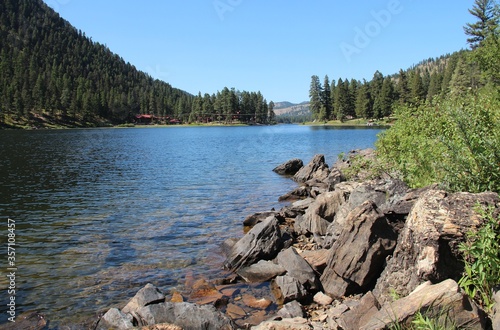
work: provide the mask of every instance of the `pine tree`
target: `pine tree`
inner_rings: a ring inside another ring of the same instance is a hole
[[[310,109],[315,119],[319,119],[319,116],[322,104],[321,105],[321,101],[322,87],[319,78],[316,74],[311,77],[311,83],[309,92],[310,102]]]
[[[467,23],[464,29],[466,35],[471,36],[467,40],[471,47],[473,49],[477,48],[486,38],[489,35],[494,32],[498,25],[498,15],[496,12],[495,0],[475,0],[473,8],[469,9],[469,13],[476,17],[477,21],[474,23]]]
[[[371,118],[373,115],[372,109],[372,105],[370,91],[370,86],[365,80],[358,89],[357,95],[355,103],[355,110],[357,118]]]
[[[331,90],[328,76],[326,75],[324,79],[324,83],[322,88],[321,99],[321,106],[320,113],[318,117],[319,121],[326,121],[330,118],[332,109],[331,94]]]
[[[407,73],[401,69],[400,70],[399,75],[399,79],[397,87],[397,89],[399,100],[401,104],[407,104],[410,100],[410,91],[408,85],[408,80]]]

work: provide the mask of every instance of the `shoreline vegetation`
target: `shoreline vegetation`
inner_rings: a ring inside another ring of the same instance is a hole
[[[151,127],[208,127],[225,126],[232,127],[239,126],[243,127],[246,126],[279,125],[282,123],[265,124],[253,123],[248,123],[237,121],[230,123],[220,121],[216,121],[208,123],[196,122],[188,123],[162,124],[150,123],[152,124],[130,123],[114,124],[106,120],[85,121],[81,118],[72,118],[67,116],[57,115],[46,114],[31,115],[29,119],[25,118],[4,117],[3,121],[0,125],[0,129],[18,129],[22,130],[51,129],[99,128],[127,128],[140,127],[144,128]],[[353,127],[390,127],[394,122],[396,118],[384,118],[379,120],[363,119],[356,118],[341,121],[337,120],[333,120],[321,122],[317,121],[307,122],[300,123],[300,125],[311,126]],[[299,123],[291,123],[298,125]]]

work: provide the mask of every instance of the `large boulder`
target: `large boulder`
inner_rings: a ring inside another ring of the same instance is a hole
[[[273,171],[281,175],[288,175],[292,176],[296,174],[303,166],[303,161],[299,159],[292,159],[274,168]]]
[[[278,304],[285,304],[294,300],[301,301],[305,301],[309,299],[310,295],[309,293],[300,282],[299,280],[293,277],[286,275],[275,277],[272,283],[272,290]]]
[[[395,292],[400,296],[406,296],[420,284],[427,281],[437,283],[446,279],[459,279],[463,271],[463,264],[461,254],[458,248],[460,243],[464,241],[466,233],[477,228],[484,222],[476,210],[477,205],[499,207],[499,196],[494,193],[483,193],[479,194],[463,193],[450,194],[440,190],[428,190],[421,195],[414,205],[399,236],[397,246],[392,256],[379,279],[373,293],[382,304],[391,299]]]
[[[478,307],[465,295],[461,293],[457,283],[451,279],[449,279],[435,285],[426,284],[419,287],[411,294],[394,302],[389,302],[383,305],[379,311],[371,316],[369,320],[363,321],[364,324],[360,324],[358,329],[367,330],[378,330],[389,328],[391,324],[410,324],[418,312],[442,322],[441,326],[446,323],[455,325],[458,329],[485,329],[485,317]]]
[[[279,253],[276,259],[279,265],[283,267],[286,271],[286,274],[298,280],[307,290],[314,291],[319,288],[319,283],[315,272],[306,260],[299,255],[295,249],[291,247]]]
[[[106,312],[100,320],[97,329],[99,330],[112,329],[123,330],[130,329],[134,328],[133,322],[134,318],[131,314],[126,314],[116,308],[111,308]]]
[[[366,291],[373,285],[383,269],[386,257],[392,253],[396,245],[397,234],[384,215],[372,201],[367,201],[349,213],[347,221],[352,224],[345,229],[331,248],[327,265],[321,277],[321,282],[326,293],[336,298]]]
[[[258,283],[265,282],[285,273],[286,269],[282,266],[269,261],[262,260],[248,267],[240,268],[237,272],[237,274],[246,281],[252,283]]]
[[[137,311],[138,309],[150,304],[165,302],[165,296],[160,290],[150,283],[148,283],[144,288],[140,289],[132,299],[128,303],[122,310],[123,313],[128,313]]]
[[[303,217],[295,223],[295,231],[300,234],[306,234],[310,233],[320,235],[325,235],[330,224],[334,219],[335,216],[349,197],[349,191],[339,189],[319,195],[306,211]]]
[[[330,231],[334,230],[330,228],[343,228],[346,216],[348,212],[345,212],[345,205],[354,189],[359,186],[359,183],[353,182],[343,182],[336,185],[334,191],[323,193],[316,198],[305,211],[304,216],[296,220],[294,227],[295,231],[300,234],[314,234],[316,239],[319,236],[328,235]],[[321,245],[324,243],[318,240],[316,243]],[[329,239],[329,247],[332,243]],[[332,235],[327,236],[331,237]]]
[[[225,263],[225,267],[230,270],[236,271],[242,267],[249,266],[261,260],[271,260],[275,258],[283,246],[283,241],[278,221],[275,217],[270,217],[263,222],[257,224],[233,246]]]
[[[295,174],[293,178],[296,182],[301,183],[314,179],[324,180],[328,177],[329,173],[329,169],[327,164],[326,164],[324,155],[319,154],[314,156],[314,157],[307,165],[303,167]]]
[[[136,312],[145,324],[150,325],[165,323],[175,324],[185,330],[197,330],[201,329],[212,330],[230,330],[235,329],[233,322],[226,316],[210,305],[206,305],[200,306],[195,304],[185,303],[176,303],[167,302],[163,303],[150,305],[141,308]]]

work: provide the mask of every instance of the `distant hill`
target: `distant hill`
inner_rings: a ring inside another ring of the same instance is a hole
[[[287,115],[291,116],[300,115],[305,115],[310,114],[309,103],[308,101],[300,103],[301,104],[296,104],[289,102],[285,101],[283,102],[276,102],[275,104],[274,111],[277,117],[278,116]]]

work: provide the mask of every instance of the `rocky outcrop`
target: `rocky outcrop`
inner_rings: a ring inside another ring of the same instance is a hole
[[[359,329],[364,330],[371,330],[386,329],[390,325],[396,322],[404,324],[409,324],[416,314],[425,312],[428,315],[441,320],[442,324],[453,324],[456,328],[463,329],[485,329],[486,323],[484,316],[475,303],[470,300],[467,296],[460,292],[458,285],[455,281],[449,279],[433,286],[428,282],[418,288],[408,296],[400,299],[393,303],[387,303],[364,324],[359,324]]]
[[[313,179],[324,180],[328,177],[329,173],[329,169],[327,164],[326,164],[324,155],[316,155],[307,165],[303,167],[295,174],[293,178],[296,182],[303,183]]]
[[[464,241],[466,233],[479,227],[483,221],[475,209],[477,205],[498,207],[499,199],[498,194],[490,193],[475,194],[465,193],[450,194],[440,190],[429,190],[421,195],[414,205],[406,221],[405,226],[398,239],[397,246],[383,273],[377,282],[374,293],[382,303],[388,301],[395,291],[402,296],[409,294],[420,284],[428,280],[435,283],[448,279],[459,279],[463,270],[463,265],[458,247],[459,243]]]
[[[367,201],[349,213],[347,223],[351,223],[350,228],[344,230],[331,249],[327,265],[321,278],[321,282],[326,293],[334,297],[340,297],[358,293],[366,292],[382,272],[386,257],[391,254],[396,245],[397,235],[385,216],[378,209],[374,201]]]

